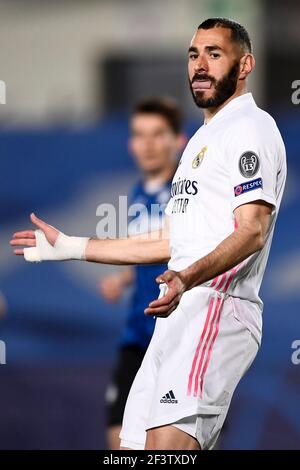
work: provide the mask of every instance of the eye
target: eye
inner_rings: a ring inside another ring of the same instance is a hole
[[[210,57],[213,59],[217,59],[221,56],[220,55],[219,53],[212,53],[214,52],[210,53]]]
[[[197,54],[195,53],[193,53],[189,55],[189,59],[192,60],[196,60],[197,56]]]

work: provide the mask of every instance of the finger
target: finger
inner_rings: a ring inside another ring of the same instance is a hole
[[[15,249],[14,252],[16,255],[24,255],[24,250],[22,249]]]
[[[32,222],[39,228],[44,231],[50,226],[45,222],[37,217],[34,213],[31,213],[30,216]]]
[[[13,239],[9,242],[11,246],[27,246],[32,247],[36,246],[36,241],[35,239],[31,239],[23,238],[25,239],[19,238],[17,239]]]
[[[174,277],[173,275],[173,271],[167,270],[165,272],[158,276],[157,275],[156,282],[159,283],[166,282]],[[172,273],[171,277],[170,278],[170,273]]]
[[[179,302],[179,295],[177,295],[172,302],[171,302],[167,305],[162,306],[158,307],[149,307],[144,310],[144,313],[147,315],[153,315],[157,316],[160,314],[164,314],[168,312],[169,310],[175,306],[175,308],[176,308]]]
[[[148,316],[161,317],[165,317],[169,315],[177,308],[178,304],[178,302],[175,302],[174,304],[167,307],[162,307],[159,309],[145,309],[145,315]]]
[[[35,238],[35,232],[32,230],[25,230],[27,231],[23,231],[17,232],[13,234],[13,238]]]
[[[149,307],[154,308],[170,304],[173,300],[178,294],[170,289],[169,290],[166,295],[165,295],[159,299],[157,299],[149,303]]]
[[[174,306],[171,308],[170,308],[168,312],[163,314],[157,314],[156,316],[159,318],[165,318],[169,316],[175,309],[176,311],[177,305],[176,305]]]
[[[161,314],[164,314],[168,312],[173,305],[170,305],[172,304],[166,306],[155,308],[146,308],[144,311],[145,314],[148,315],[153,316],[151,315],[157,316]]]

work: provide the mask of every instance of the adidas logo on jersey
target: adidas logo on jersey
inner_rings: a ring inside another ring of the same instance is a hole
[[[161,398],[160,403],[166,403],[177,404],[178,402],[178,401],[175,396],[172,390],[171,389],[168,393]]]

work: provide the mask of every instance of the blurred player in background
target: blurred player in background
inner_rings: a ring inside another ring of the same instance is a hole
[[[235,388],[254,360],[261,344],[263,302],[258,295],[266,266],[286,180],[286,156],[283,140],[273,118],[257,106],[251,93],[247,92],[247,79],[255,65],[250,38],[245,28],[236,22],[222,18],[210,18],[200,24],[191,41],[188,53],[188,68],[190,87],[196,105],[203,110],[205,120],[186,146],[173,179],[170,200],[166,208],[167,221],[162,231],[154,232],[147,237],[138,236],[115,240],[68,236],[31,214],[31,220],[39,230],[26,230],[15,233],[10,243],[16,247],[15,254],[25,257],[26,261],[61,260],[75,259],[111,264],[146,264],[168,262],[168,270],[157,277],[156,281],[164,285],[165,293],[160,299],[152,300],[144,314],[157,317],[154,334],[132,386],[126,404],[121,433],[121,447],[128,449],[165,450],[190,450],[211,449],[220,434]]]
[[[152,98],[139,103],[134,110],[130,123],[130,133],[129,148],[141,173],[141,178],[133,188],[129,200],[129,205],[138,204],[143,204],[145,210],[134,219],[130,221],[129,234],[149,232],[150,226],[152,230],[161,230],[163,223],[164,209],[170,197],[171,182],[178,163],[177,157],[185,142],[185,138],[182,132],[182,117],[179,109],[173,100],[166,98]],[[155,326],[155,320],[144,315],[144,310],[151,300],[158,296],[158,287],[153,281],[160,273],[167,269],[166,263],[157,265],[141,265],[133,267],[128,267],[105,277],[100,282],[100,291],[103,297],[109,302],[117,302],[129,286],[133,287],[125,328],[121,338],[117,363],[113,374],[112,381],[107,390],[106,398],[107,402],[108,432],[107,437],[109,448],[113,450],[120,448],[120,441],[119,437],[125,405],[129,391],[135,376],[141,364],[146,350],[150,342]],[[160,211],[150,211],[154,204],[161,207]]]

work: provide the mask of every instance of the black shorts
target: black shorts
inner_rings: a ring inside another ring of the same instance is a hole
[[[132,383],[145,355],[145,350],[137,346],[127,346],[121,349],[120,349],[117,363],[113,372],[112,379],[107,389],[106,396],[107,425],[110,426],[122,424],[123,415],[126,402]]]

